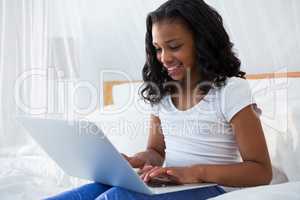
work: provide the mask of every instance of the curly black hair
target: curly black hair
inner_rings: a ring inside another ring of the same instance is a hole
[[[199,82],[199,88],[202,94],[207,94],[213,85],[217,87],[221,87],[225,84],[226,78],[234,76],[244,78],[245,73],[240,70],[241,61],[237,58],[232,49],[233,45],[224,27],[222,18],[215,9],[206,4],[203,0],[169,0],[154,11],[149,13],[146,20],[146,27],[147,29],[145,38],[146,58],[146,62],[143,67],[142,74],[144,82],[141,92],[143,99],[153,104],[157,104],[167,94],[174,92],[174,90],[167,83],[172,81],[172,79],[159,61],[156,56],[156,50],[152,43],[152,24],[165,20],[182,20],[193,33],[196,47],[196,60],[201,79]],[[201,84],[205,82],[210,84]]]

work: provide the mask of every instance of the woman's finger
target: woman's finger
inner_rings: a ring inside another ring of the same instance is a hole
[[[168,169],[166,172],[166,173],[172,180],[177,182],[181,182],[181,178],[182,178],[179,172],[175,169]]]
[[[165,168],[162,168],[158,169],[154,171],[151,172],[149,176],[152,177],[154,177],[162,175],[167,175],[167,170],[169,169]]]
[[[140,178],[143,179],[146,173],[147,172],[154,168],[152,165],[147,165],[142,168],[144,169],[140,169],[137,173],[138,173],[139,176],[140,174]]]
[[[153,178],[161,176],[166,178],[171,181],[175,183],[180,184],[182,183],[181,178],[182,178],[179,172],[176,168],[172,168],[168,167],[169,168],[162,168],[152,172],[150,175],[151,178]]]
[[[166,174],[170,175],[171,176],[177,177],[178,179],[179,176],[178,171],[175,169],[168,169],[167,171],[166,169]]]
[[[143,178],[144,182],[148,182],[150,180],[150,176],[149,175],[153,172],[161,168],[161,167],[156,166],[156,167],[153,168],[147,172],[145,174]]]
[[[189,174],[184,172],[185,168],[177,168],[173,167],[175,168],[169,168],[166,173],[167,173],[168,176],[171,177],[172,180],[177,182],[178,183],[197,183],[199,182],[194,176],[190,175]]]
[[[154,168],[156,167],[152,166],[151,167],[149,166],[145,166],[140,172],[139,174],[141,179],[144,179],[145,175]]]
[[[146,172],[152,169],[153,168],[155,167],[151,165],[146,165],[141,169],[139,171],[140,175],[141,174]]]

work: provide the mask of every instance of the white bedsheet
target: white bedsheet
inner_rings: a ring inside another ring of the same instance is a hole
[[[211,198],[214,200],[242,200],[240,199],[247,200],[300,200],[300,182],[289,182],[287,183],[272,185],[255,187],[239,190],[222,195],[215,198]]]
[[[81,185],[87,183],[86,181],[66,175],[58,166],[45,155],[11,155],[5,158],[3,154],[0,157],[0,200],[30,200],[39,199],[56,194]],[[267,200],[280,200],[284,199],[289,200],[300,200],[300,182],[288,182],[288,183],[244,189],[232,192],[215,198],[217,200],[241,200],[239,199],[248,200],[256,200],[260,199]]]
[[[67,175],[52,161],[46,156],[37,155],[27,156],[21,155],[23,156],[18,155],[6,157],[2,154],[0,157],[0,200],[28,200],[41,199],[45,197],[50,196],[74,187],[78,186],[87,182],[86,181],[71,177]]]
[[[30,200],[39,199],[56,194],[58,193],[80,185],[86,183],[85,181],[70,177],[65,174],[53,163],[46,158],[31,156],[26,157],[4,158],[0,158],[0,194],[1,200]],[[261,199],[266,200],[280,200],[284,199],[289,200],[300,200],[300,182],[288,182],[288,183],[250,188],[236,191],[214,198],[216,200],[257,200]]]

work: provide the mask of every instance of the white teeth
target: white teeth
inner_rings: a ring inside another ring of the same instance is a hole
[[[177,68],[183,67],[180,65],[178,66],[168,68],[168,71],[171,71],[176,69]]]

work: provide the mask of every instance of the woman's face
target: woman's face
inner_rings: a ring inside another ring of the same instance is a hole
[[[194,38],[192,33],[182,22],[178,20],[170,21],[165,20],[160,22],[154,23],[152,27],[152,34],[153,40],[152,42],[156,50],[156,54],[157,58],[167,70],[170,77],[174,80],[182,81],[189,79],[187,78],[196,79],[198,75],[197,71],[196,62],[196,58],[194,42]]]

